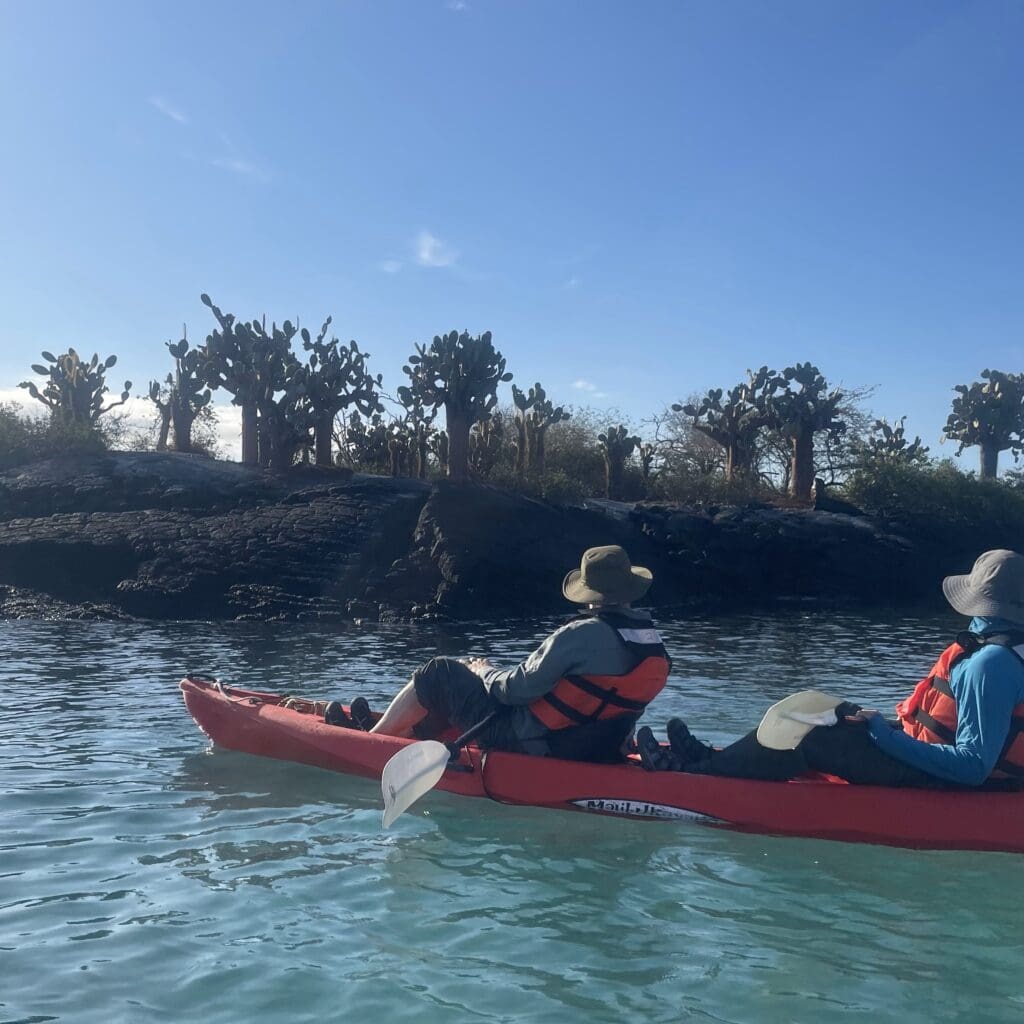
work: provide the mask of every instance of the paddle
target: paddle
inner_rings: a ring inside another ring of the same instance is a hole
[[[484,730],[499,713],[495,710],[448,745],[435,740],[422,741],[408,745],[392,756],[384,767],[381,782],[384,805],[382,827],[386,829],[417,800],[432,789],[442,777],[450,762],[454,760],[465,745]]]
[[[758,727],[756,735],[758,743],[764,747],[777,750],[794,750],[810,730],[819,726],[834,726],[844,716],[860,710],[858,706],[849,704],[834,696],[816,690],[804,690],[790,695],[770,707]]]

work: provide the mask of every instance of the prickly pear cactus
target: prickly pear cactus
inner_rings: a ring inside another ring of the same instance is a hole
[[[874,421],[869,435],[865,441],[855,447],[854,452],[860,462],[867,465],[921,465],[927,462],[929,449],[917,435],[911,442],[906,438],[905,423],[906,416],[902,416],[891,425],[884,417]]]
[[[279,328],[275,321],[268,332],[265,320],[239,321],[231,314],[225,314],[204,294],[202,300],[212,311],[221,329],[208,336],[204,349],[209,387],[225,387],[233,396],[233,402],[241,406],[243,415],[243,462],[255,462],[281,472],[294,464],[297,454],[313,444],[315,417],[309,395],[312,370],[298,361],[292,349],[292,341],[299,332],[296,325],[287,319]]]
[[[764,366],[755,372],[748,370],[747,380],[738,384],[726,393],[721,389],[711,389],[698,403],[672,404],[672,410],[693,418],[693,427],[725,448],[725,474],[727,480],[751,470],[758,436],[770,421],[769,398],[777,384],[776,376]]]
[[[192,428],[195,420],[211,402],[211,391],[207,381],[208,377],[205,357],[202,349],[191,349],[184,330],[182,339],[176,343],[167,341],[166,345],[175,362],[174,371],[168,374],[163,383],[151,380],[148,394],[160,413],[161,421],[157,450],[165,450],[167,446],[167,432],[173,427],[173,446],[175,451],[187,453],[193,451]]]
[[[623,481],[626,462],[641,443],[641,439],[635,435],[631,435],[624,425],[609,427],[605,432],[598,435],[599,446],[605,461],[606,471],[606,497],[615,500],[622,500]]]
[[[536,382],[526,394],[513,385],[512,389],[514,405],[517,411],[517,471],[521,477],[524,471],[532,476],[542,476],[545,468],[545,440],[548,429],[557,423],[569,420],[572,416],[561,406],[555,407],[548,397],[540,382]]]
[[[58,356],[46,351],[41,353],[47,364],[32,364],[32,371],[46,379],[41,390],[33,381],[23,381],[18,386],[27,389],[29,394],[48,408],[52,420],[64,426],[79,427],[92,432],[102,416],[126,402],[132,385],[126,380],[119,400],[104,405],[104,397],[107,393],[106,372],[116,364],[116,356],[112,355],[101,361],[95,352],[89,361],[84,361],[72,347],[67,352]]]
[[[310,352],[306,377],[306,395],[314,422],[316,461],[317,466],[329,466],[333,464],[332,443],[334,419],[340,413],[351,406],[366,416],[382,411],[379,394],[382,375],[372,376],[365,363],[370,354],[361,352],[356,342],[352,339],[347,346],[341,344],[336,337],[326,340],[332,318],[328,317],[316,338],[312,338],[308,330],[302,329],[300,333],[305,351]]]
[[[353,410],[339,433],[340,451],[348,465],[355,469],[373,472],[386,472],[389,465],[389,429],[378,412],[364,418],[358,412]]]
[[[982,379],[969,385],[958,385],[953,389],[957,393],[944,429],[944,437],[959,442],[957,456],[967,447],[979,446],[981,455],[980,478],[991,479],[997,475],[999,453],[1008,449],[1016,460],[1024,449],[1024,375],[985,369],[980,375]]]
[[[237,323],[234,314],[224,314],[204,292],[200,299],[212,312],[220,328],[209,333],[203,348],[206,370],[206,383],[213,389],[224,388],[232,397],[232,403],[239,406],[242,412],[242,463],[252,465],[259,463],[258,414],[257,395],[259,384],[256,366],[255,337],[246,324]]]
[[[449,450],[448,475],[453,479],[465,479],[468,473],[469,435],[471,427],[496,406],[498,384],[512,380],[512,375],[506,372],[506,359],[494,348],[490,331],[473,338],[466,332],[451,332],[446,335],[435,336],[429,347],[419,344],[402,371],[409,377],[410,385],[399,388],[399,398],[405,405],[414,400],[429,408],[445,407]]]
[[[498,463],[504,447],[505,437],[504,419],[500,413],[496,412],[488,415],[474,426],[470,436],[469,459],[473,476],[484,480],[490,477]]]
[[[846,423],[842,417],[842,404],[846,396],[840,389],[831,389],[821,372],[816,366],[808,362],[788,367],[774,377],[767,405],[769,414],[768,423],[788,439],[791,447],[790,487],[792,496],[802,501],[811,501],[815,471],[813,446],[815,433],[826,432],[834,439],[846,432]]]
[[[431,447],[438,461],[442,474],[448,475],[449,465],[449,439],[446,431],[441,430],[431,440]]]
[[[433,425],[437,410],[432,408],[428,409],[414,396],[408,388],[400,388],[401,397],[404,401],[406,411],[401,423],[401,428],[407,436],[410,452],[410,474],[414,468],[418,479],[426,479],[432,437],[436,434],[436,429]]]

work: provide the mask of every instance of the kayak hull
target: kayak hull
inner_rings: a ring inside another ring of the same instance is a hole
[[[435,788],[460,795],[483,797],[499,802],[651,820],[686,820],[744,831],[921,848],[1024,852],[1024,792],[962,792],[855,786],[825,776],[782,783],[750,781],[672,772],[646,773],[634,758],[618,766],[563,761],[467,747],[456,764],[447,770]],[[294,762],[378,780],[388,759],[411,741],[327,725],[320,716],[280,705],[280,695],[220,686],[213,681],[189,677],[180,683],[186,706],[199,726],[219,747]]]

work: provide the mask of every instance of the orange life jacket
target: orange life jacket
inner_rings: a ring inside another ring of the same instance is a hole
[[[967,632],[959,634],[956,641],[943,652],[927,677],[916,686],[912,694],[898,705],[896,709],[904,732],[915,739],[933,743],[955,745],[958,719],[956,700],[950,686],[950,678],[953,667],[985,646],[995,644],[1006,647],[1024,662],[1024,636],[1007,634],[981,635]],[[1007,736],[995,768],[992,773],[993,777],[1024,777],[1024,702],[1013,708]]]
[[[550,691],[530,704],[529,711],[551,731],[587,725],[602,720],[628,715],[635,721],[643,712],[647,705],[665,686],[671,665],[670,660],[657,630],[630,617],[607,612],[584,616],[599,619],[611,627],[635,660],[634,667],[625,675],[569,675],[560,679]]]

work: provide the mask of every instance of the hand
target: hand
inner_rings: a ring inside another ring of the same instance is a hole
[[[845,716],[845,721],[851,723],[867,723],[876,718],[881,717],[881,712],[877,711],[879,710],[862,708],[856,714]]]
[[[465,663],[470,670],[479,676],[483,676],[488,671],[495,667],[485,658],[473,658],[466,661]]]

